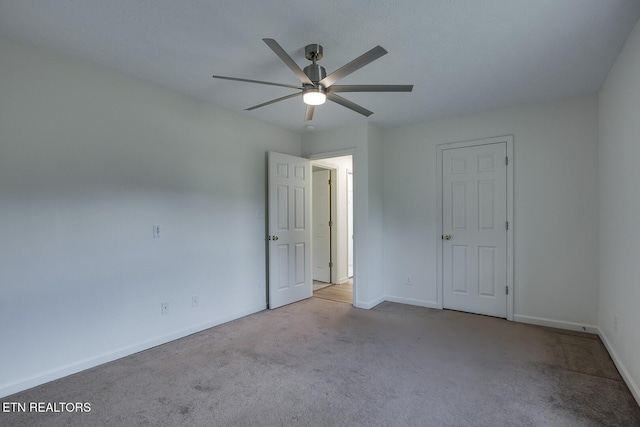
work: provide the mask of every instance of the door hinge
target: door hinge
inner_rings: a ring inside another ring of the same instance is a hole
[[[331,179],[328,180],[328,185],[331,186]]]
[[[506,295],[510,294],[509,293],[509,289],[507,285],[506,287]]]
[[[329,262],[329,268],[333,268],[333,262]]]
[[[329,227],[332,227],[333,225],[333,221],[330,220],[329,223]]]
[[[505,165],[508,165],[509,161],[509,159],[507,155],[505,158]]]
[[[509,228],[509,223],[510,222],[506,221],[505,226],[505,230],[507,230],[508,232]]]

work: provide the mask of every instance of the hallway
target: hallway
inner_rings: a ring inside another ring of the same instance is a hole
[[[314,281],[314,289],[313,296],[315,297],[333,301],[353,304],[353,277],[344,283],[332,285]],[[319,285],[328,285],[323,287]]]

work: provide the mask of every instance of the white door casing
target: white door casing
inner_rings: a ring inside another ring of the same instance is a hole
[[[440,146],[442,238],[440,275],[442,282],[442,307],[505,318],[512,318],[512,298],[508,288],[511,282],[510,232],[507,227],[510,219],[510,172],[507,160],[511,140],[507,141],[503,138],[484,140]]]
[[[272,152],[268,152],[268,268],[268,307],[272,309],[304,299],[312,296],[311,263],[311,194],[311,172],[309,159]]]
[[[347,255],[348,277],[353,277],[353,172],[349,170],[347,172]]]
[[[330,195],[330,188],[329,184],[330,176],[330,170],[322,170],[314,171],[312,175],[313,221],[312,231],[313,257],[313,280],[329,283],[331,282],[331,270],[330,266],[331,258],[331,228],[329,225],[331,218]]]

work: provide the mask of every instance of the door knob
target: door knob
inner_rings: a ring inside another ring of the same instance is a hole
[[[443,237],[445,241],[446,240],[451,240],[452,236],[449,234],[448,234]]]
[[[273,240],[279,240],[279,237],[277,236],[273,236]]]

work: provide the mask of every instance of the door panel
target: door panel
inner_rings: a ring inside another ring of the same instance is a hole
[[[494,247],[484,247],[480,246],[478,249],[478,263],[479,267],[478,282],[478,295],[485,296],[496,297],[496,286],[495,279],[496,275],[495,266],[495,253],[496,251]]]
[[[269,268],[268,277],[269,308],[275,308],[307,298],[312,295],[311,264],[309,247],[311,239],[310,208],[310,165],[307,159],[277,153],[269,152],[268,157],[268,264]]]
[[[294,229],[297,230],[304,230],[306,223],[305,197],[305,187],[294,187],[294,210],[295,214]]]
[[[289,220],[288,216],[289,212],[288,205],[289,205],[288,200],[288,187],[285,185],[279,185],[277,188],[277,210],[276,214],[277,218],[277,230],[279,231],[288,230],[289,226]]]
[[[285,244],[278,244],[275,249],[277,260],[278,271],[273,282],[279,290],[285,289],[288,287],[289,267],[289,245]]]
[[[295,252],[294,287],[305,286],[306,269],[306,265],[305,261],[306,255],[306,247],[305,243],[295,243]]]
[[[452,291],[458,293],[468,294],[467,284],[468,286],[467,273],[467,268],[452,268]],[[467,246],[453,245],[452,248],[452,266],[467,266]]]
[[[451,193],[452,203],[452,227],[457,230],[462,229],[466,229],[467,225],[467,211],[466,202],[467,198],[466,183],[454,182],[452,185]]]
[[[442,164],[443,202],[443,236],[451,237],[443,240],[443,307],[458,310],[506,318],[507,312],[506,286],[507,282],[507,234],[506,230],[507,208],[507,172],[504,160],[506,156],[506,142],[443,150]]]

